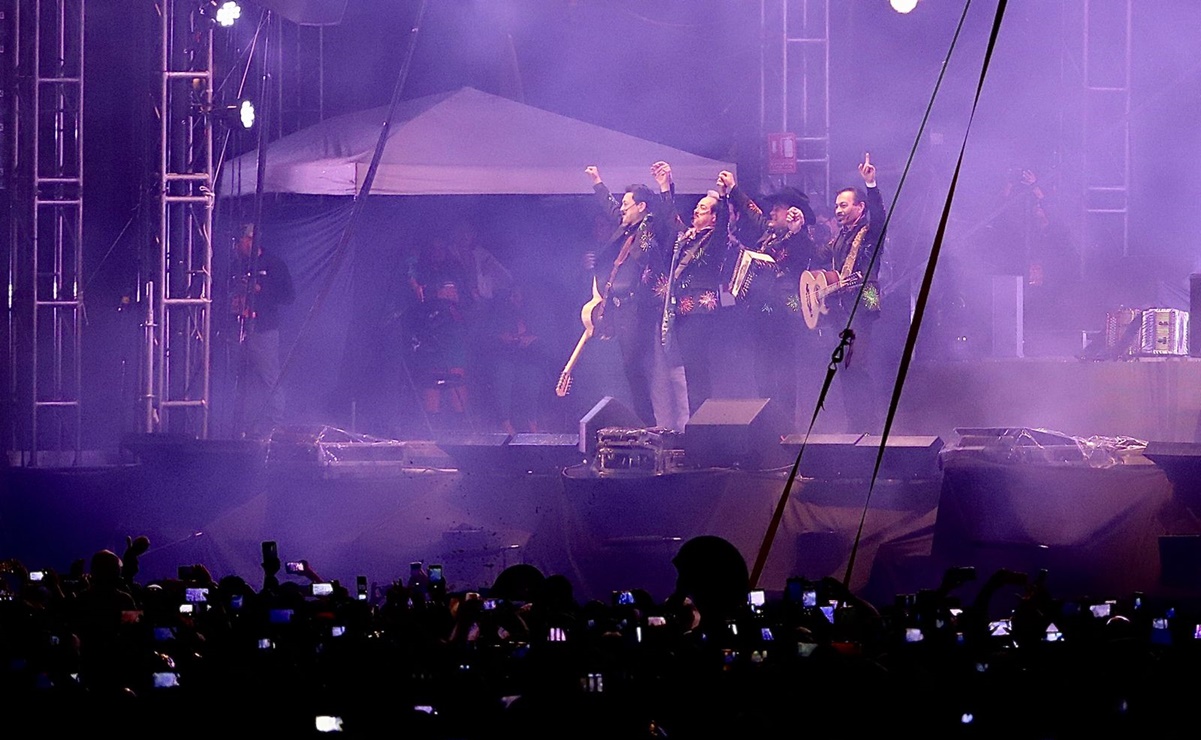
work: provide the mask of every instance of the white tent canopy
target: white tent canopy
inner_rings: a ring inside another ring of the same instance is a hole
[[[398,106],[370,193],[382,195],[547,194],[583,194],[591,191],[584,167],[596,164],[605,182],[616,190],[636,181],[654,185],[648,168],[658,159],[670,163],[678,192],[700,195],[713,187],[719,171],[735,169],[733,164],[707,158],[469,88],[459,90],[407,101]],[[333,118],[270,143],[267,152],[264,192],[355,196],[365,179],[388,108],[382,107]],[[220,175],[219,192],[226,197],[255,193],[258,154],[254,150],[226,163]]]

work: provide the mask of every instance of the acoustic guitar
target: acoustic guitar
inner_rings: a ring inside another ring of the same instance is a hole
[[[600,330],[604,337],[603,319],[605,299],[598,290],[597,281],[594,275],[592,285],[592,297],[581,309],[581,319],[585,329],[560,375],[556,387],[556,396],[561,397],[568,395],[572,381],[572,371],[581,354],[586,343]]]
[[[844,278],[835,270],[807,270],[801,273],[799,287],[799,299],[802,316],[809,329],[815,329],[822,314],[828,313],[826,299],[836,292],[856,286],[863,280],[860,272],[853,273]]]

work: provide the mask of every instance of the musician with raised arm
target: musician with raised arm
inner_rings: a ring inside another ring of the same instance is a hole
[[[881,295],[877,278],[879,257],[873,267],[873,255],[882,248],[881,239],[886,216],[884,202],[876,181],[876,167],[870,161],[870,154],[865,154],[864,160],[858,167],[865,188],[845,187],[836,194],[835,217],[838,233],[820,249],[813,269],[824,271],[829,288],[816,312],[816,332],[825,348],[826,359],[837,344],[860,291],[860,282],[867,283],[862,289],[862,304],[856,313],[852,328],[856,337],[838,372],[842,388],[848,432],[878,434],[881,430],[881,409],[871,370],[873,328],[880,315]],[[845,287],[837,287],[839,280]]]
[[[663,257],[665,236],[660,222],[653,212],[658,197],[644,184],[628,185],[619,203],[604,183],[596,166],[588,166],[585,170],[597,195],[611,219],[617,222],[615,231],[598,254],[595,272],[596,282],[603,304],[602,327],[597,327],[598,335],[617,339],[634,411],[649,428],[657,423],[651,390],[655,342],[662,311],[662,299],[655,295],[655,286],[665,271]]]
[[[663,346],[678,348],[685,372],[688,412],[692,415],[713,393],[713,365],[720,360],[715,354],[721,335],[718,324],[729,315],[722,304],[722,294],[725,287],[729,244],[727,238],[728,210],[726,201],[715,191],[711,191],[697,201],[687,226],[677,210],[670,165],[661,161],[652,165],[652,175],[660,186],[663,203],[663,217],[676,231],[674,245],[668,259],[669,270],[657,288],[664,300],[664,311],[658,339]]]
[[[815,250],[807,226],[815,221],[807,196],[796,188],[786,187],[767,198],[768,212],[764,212],[738,184],[735,175],[728,171],[721,171],[717,181],[719,192],[728,196],[745,228],[758,237],[750,253],[739,255],[739,260],[766,254],[770,261],[759,259],[749,267],[751,281],[743,280],[733,286],[737,300],[747,308],[744,316],[753,344],[754,375],[758,393],[778,404],[789,419],[794,419],[797,412],[798,375],[796,370],[800,335],[805,330],[799,319],[798,279],[801,273],[810,266]]]

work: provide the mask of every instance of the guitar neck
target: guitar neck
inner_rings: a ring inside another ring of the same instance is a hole
[[[580,356],[585,345],[589,338],[590,333],[585,331],[581,336],[570,357],[564,368],[564,373],[570,373]]]
[[[860,274],[856,272],[844,278],[840,278],[838,282],[832,285],[829,285],[819,291],[819,298],[823,299],[828,296],[843,289],[853,287],[858,285],[860,281]]]
[[[567,394],[571,379],[571,374],[574,367],[580,356],[585,345],[593,333],[586,329],[582,334],[570,357],[562,371],[556,389],[556,394],[561,397]]]

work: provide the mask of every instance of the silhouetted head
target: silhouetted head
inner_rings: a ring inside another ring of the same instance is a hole
[[[542,587],[545,577],[539,569],[532,565],[526,564],[516,564],[503,570],[497,577],[489,593],[490,597],[513,601],[530,602],[538,593]]]
[[[703,535],[691,539],[684,543],[672,562],[677,571],[676,597],[689,597],[700,612],[703,623],[712,620],[723,620],[734,616],[745,606],[749,584],[749,573],[745,560],[737,548],[725,539],[710,535]]]
[[[122,563],[120,557],[110,550],[105,549],[95,552],[91,559],[90,574],[92,583],[98,585],[111,585],[120,582]]]

